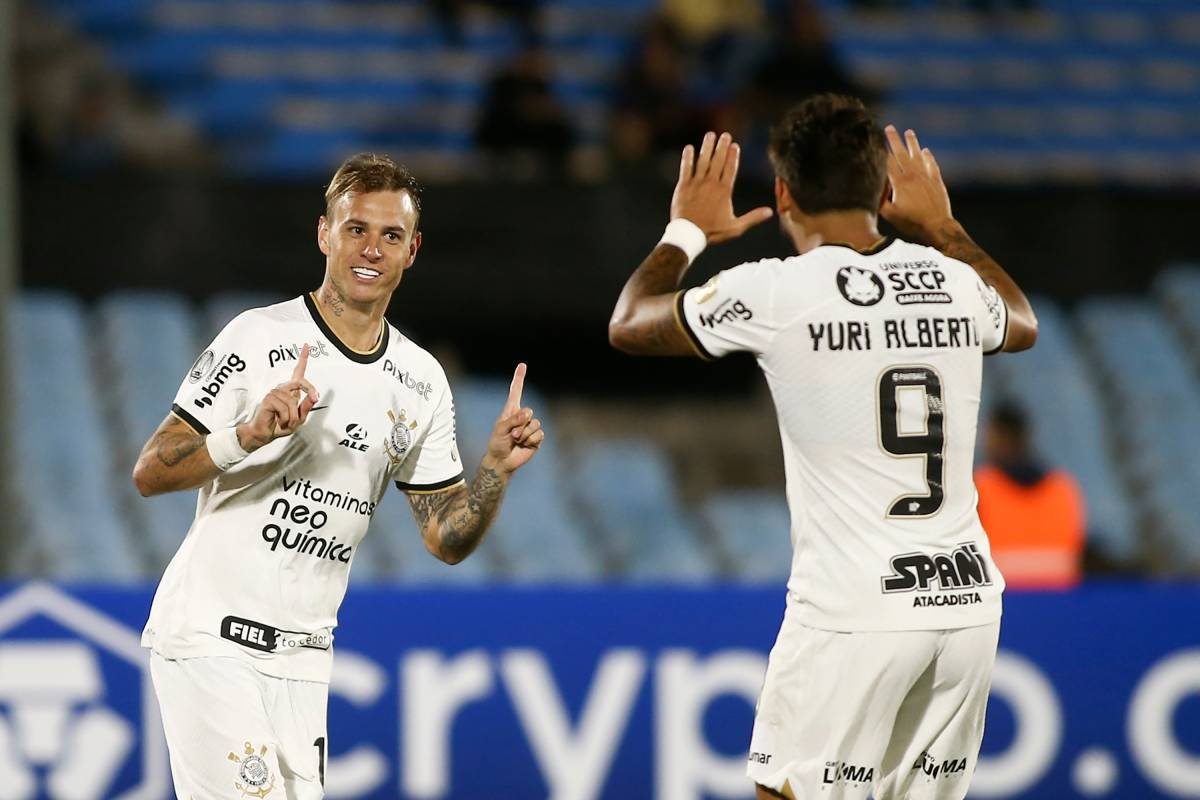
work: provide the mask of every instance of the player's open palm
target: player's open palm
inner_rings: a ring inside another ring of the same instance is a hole
[[[893,126],[887,126],[885,133],[889,143],[888,174],[891,187],[890,197],[886,198],[880,210],[883,217],[905,236],[921,241],[929,241],[932,233],[953,220],[949,196],[937,163],[931,151],[921,147],[914,130],[906,130],[904,140]]]
[[[732,195],[740,160],[740,146],[733,141],[730,133],[724,133],[718,138],[712,131],[705,135],[697,154],[692,145],[687,145],[682,152],[679,178],[672,197],[670,219],[685,218],[704,230],[709,245],[739,237],[748,229],[771,218],[773,211],[766,207],[757,208],[738,217],[733,211]]]
[[[261,401],[248,425],[248,434],[254,448],[261,447],[276,439],[293,434],[306,420],[309,413],[318,400],[319,394],[315,388],[304,376],[308,358],[309,347],[306,343],[302,349],[296,366],[289,380],[274,387]]]
[[[532,409],[521,407],[521,398],[527,366],[522,362],[516,368],[510,387],[509,395],[497,421],[488,444],[488,459],[504,472],[512,473],[530,460],[543,442],[545,434],[540,421],[534,417]]]

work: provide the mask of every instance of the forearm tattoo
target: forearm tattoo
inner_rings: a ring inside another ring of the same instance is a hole
[[[964,229],[957,225],[948,225],[937,232],[937,248],[950,257],[972,266],[984,281],[993,286],[1002,276],[1006,278],[1006,274],[996,261],[989,256],[981,247],[974,242]]]
[[[448,561],[459,562],[474,550],[496,515],[507,484],[495,470],[481,466],[470,486],[451,492],[409,495],[409,501],[415,517],[422,530],[434,521],[440,532],[440,552]]]
[[[630,278],[621,297],[622,305],[647,297],[670,294],[677,290],[688,266],[687,255],[675,246],[660,245],[655,248],[639,266]],[[639,340],[648,346],[664,346],[677,340],[680,335],[679,327],[673,316],[656,315],[638,325]]]
[[[151,446],[159,461],[167,467],[175,467],[200,449],[205,446],[205,437],[193,432],[187,432],[166,430],[156,433],[151,442]]]

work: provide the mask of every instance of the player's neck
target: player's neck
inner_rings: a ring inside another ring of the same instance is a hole
[[[311,294],[323,320],[344,344],[356,352],[371,353],[378,345],[381,335],[385,308],[372,306],[367,308],[361,307],[346,300],[336,289],[327,283]]]
[[[877,245],[881,237],[877,225],[877,215],[864,210],[850,210],[829,212],[811,215],[798,215],[792,218],[789,232],[798,253],[802,254],[823,245],[838,244],[846,245],[861,251],[866,251]]]

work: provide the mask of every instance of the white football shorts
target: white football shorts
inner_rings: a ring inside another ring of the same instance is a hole
[[[968,628],[926,631],[836,632],[811,628],[799,623],[789,609],[769,659],[766,677],[756,710],[747,773],[754,782],[781,793],[786,783],[796,800],[960,800],[965,796],[977,762],[999,633],[999,622]]]
[[[182,800],[228,800],[232,798],[253,798],[275,800],[318,800],[324,796],[323,786],[326,751],[327,684],[265,676],[240,659],[229,657],[202,657],[172,660],[151,652],[151,671],[166,736],[176,796]]]

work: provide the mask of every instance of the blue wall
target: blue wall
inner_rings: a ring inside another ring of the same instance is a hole
[[[329,797],[650,798],[681,800],[751,796],[742,772],[755,698],[782,609],[782,592],[776,589],[400,590],[353,588],[342,610],[330,711]],[[987,736],[972,798],[1200,797],[1200,588],[1096,585],[1071,594],[1008,596]],[[52,787],[58,782],[94,787],[95,796],[168,797],[165,756],[137,638],[152,592],[147,589],[69,588],[33,584],[9,588],[0,601],[0,781],[9,786]]]

